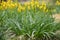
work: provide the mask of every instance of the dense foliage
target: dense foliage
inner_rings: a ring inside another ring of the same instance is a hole
[[[41,4],[40,1],[36,0],[38,1],[31,0],[30,2],[24,2],[23,4],[16,1],[17,2],[14,2],[10,0],[6,2],[3,1],[0,6],[0,40],[10,40],[8,39],[12,40],[19,40],[17,37],[21,36],[22,37],[21,35],[23,35],[23,38],[25,38],[20,40],[53,40],[57,39],[55,33],[57,30],[60,30],[60,24],[59,26],[60,23],[55,22],[55,18],[53,18],[53,14],[56,13],[60,13],[60,8],[59,10],[60,6],[59,8],[60,4],[59,0],[58,2],[57,0],[56,5],[52,6],[53,5],[49,5],[47,4],[43,1]],[[15,38],[16,36],[16,39]]]

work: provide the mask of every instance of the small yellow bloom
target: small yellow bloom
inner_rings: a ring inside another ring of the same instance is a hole
[[[60,2],[58,1],[56,1],[56,5],[60,5]]]
[[[19,4],[16,3],[13,5],[17,6]]]
[[[25,2],[24,4],[25,6],[30,5],[30,2]]]
[[[35,4],[35,2],[31,2],[31,5]]]
[[[31,0],[33,2],[36,0]]]
[[[45,7],[42,9],[46,10],[48,8]]]
[[[19,8],[16,10],[19,12],[21,12],[21,9]]]
[[[28,6],[28,10],[30,10],[30,8],[32,7]]]
[[[49,10],[48,9],[44,12],[48,12]]]
[[[46,4],[43,0],[42,5],[45,6],[46,6]]]
[[[0,10],[3,10],[2,6],[0,6]]]
[[[39,3],[37,6],[38,7],[40,7]]]
[[[22,9],[23,12],[25,9],[25,7],[20,8]]]
[[[35,4],[39,4],[39,2],[37,1],[35,1]]]
[[[41,9],[44,7],[42,6],[38,7]]]
[[[11,6],[13,8],[16,6],[12,3]]]

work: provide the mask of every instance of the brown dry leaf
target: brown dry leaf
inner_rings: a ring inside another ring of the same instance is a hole
[[[55,18],[55,22],[60,22],[60,14],[55,14],[54,13],[53,18]]]

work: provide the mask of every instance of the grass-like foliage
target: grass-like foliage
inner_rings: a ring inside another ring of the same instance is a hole
[[[36,11],[32,10],[29,10],[31,11],[26,10],[23,12],[17,12],[16,10],[12,10],[6,9],[8,10],[0,11],[0,31],[1,33],[0,34],[1,38],[4,37],[4,35],[8,32],[10,31],[8,30],[12,30],[13,34],[16,34],[16,36],[25,35],[23,36],[27,38],[24,39],[29,40],[53,40],[53,36],[55,36],[55,31],[58,30],[59,26],[60,25],[56,25],[58,24],[54,22],[54,18],[52,17],[53,16],[48,13],[45,13],[40,11],[34,10]],[[2,40],[6,40],[4,39],[8,40],[5,38],[1,39]],[[6,37],[7,36],[5,36],[5,37]],[[22,38],[22,40],[23,40],[23,39]]]
[[[3,0],[0,4],[0,40],[55,40],[59,39],[60,40],[59,37],[60,39],[60,33],[59,35],[60,31],[59,32],[60,28],[60,23],[55,20],[57,18],[54,18],[54,14],[56,13],[60,13],[60,1],[54,1],[53,5],[52,3],[50,4],[49,2],[47,5],[47,3],[43,1],[43,2],[38,1],[40,0],[30,0],[32,1],[22,3],[18,2],[14,2],[10,0],[9,0],[5,2]]]

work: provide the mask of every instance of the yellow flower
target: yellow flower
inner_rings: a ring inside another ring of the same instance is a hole
[[[33,2],[36,0],[31,0]]]
[[[30,10],[30,8],[32,7],[28,6],[28,10]]]
[[[4,5],[6,4],[2,5],[4,7],[7,5]]]
[[[24,4],[25,6],[30,5],[30,2],[25,2]]]
[[[45,6],[46,6],[46,4],[43,0],[42,5]]]
[[[16,10],[19,12],[21,12],[21,9],[19,8]]]
[[[16,6],[13,4],[11,4],[11,7],[14,8]]]
[[[39,2],[37,1],[35,1],[35,4],[39,4]]]
[[[2,6],[0,6],[0,10],[3,10]]]
[[[48,9],[44,12],[48,12],[49,10]]]
[[[16,3],[13,5],[17,6],[19,4]]]
[[[23,12],[25,9],[25,7],[20,8],[22,9]]]
[[[6,1],[9,3],[10,3],[13,1],[11,0]]]
[[[1,5],[3,9],[6,9],[7,8],[6,4],[7,6],[6,2],[2,2]]]
[[[47,9],[46,6],[42,9],[45,10]]]
[[[42,6],[38,7],[41,9],[44,7]]]
[[[56,1],[56,5],[60,5],[60,2],[58,1]]]
[[[40,7],[39,3],[37,6],[38,7]]]
[[[17,11],[20,12],[22,11],[22,5],[19,3],[17,3],[17,7],[18,7]]]
[[[31,2],[31,5],[35,4],[35,2]]]

